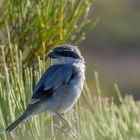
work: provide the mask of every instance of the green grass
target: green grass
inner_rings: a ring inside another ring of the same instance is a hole
[[[93,2],[92,0],[70,0],[72,1],[62,0],[58,1],[54,0],[41,0],[37,2],[29,0],[21,0],[20,2],[13,0],[7,0],[1,8],[0,13],[0,87],[0,133],[2,133],[5,128],[18,117],[22,114],[29,102],[34,87],[47,67],[49,66],[45,59],[48,52],[58,44],[67,43],[77,44],[85,38],[85,34],[82,32],[84,27],[90,27],[85,29],[90,29],[95,26],[96,22],[89,21],[88,15],[89,15],[88,11],[92,8]],[[54,139],[69,140],[77,139],[84,140],[138,140],[140,136],[140,103],[134,101],[132,97],[127,95],[124,100],[121,96],[120,90],[116,84],[114,86],[115,94],[117,94],[120,102],[119,107],[115,104],[113,99],[103,98],[100,96],[102,95],[99,80],[98,72],[94,72],[95,78],[96,96],[92,95],[86,83],[80,99],[73,109],[67,113],[68,120],[72,123],[74,133],[70,132],[66,133],[62,133],[58,130],[53,128],[53,124],[56,123],[60,126],[62,126],[62,122],[53,117],[46,112],[40,115],[34,116],[25,123],[23,123],[17,128],[13,134],[0,134],[0,140],[56,140]]]
[[[96,96],[93,97],[89,90],[87,85],[85,84],[83,92],[79,102],[74,108],[67,113],[68,119],[72,123],[73,129],[79,140],[82,140],[88,139],[91,140],[138,140],[140,136],[140,102],[135,102],[131,96],[126,96],[125,100],[121,96],[120,90],[116,84],[114,86],[115,93],[117,94],[120,103],[119,107],[115,104],[113,99],[101,98],[101,93],[99,81],[99,77],[98,72],[95,71],[95,78]],[[0,132],[5,128],[21,114],[24,110],[28,103],[32,93],[33,86],[33,82],[37,82],[46,68],[45,63],[38,58],[38,64],[39,66],[37,70],[27,67],[22,70],[22,53],[15,47],[14,51],[11,51],[11,55],[15,54],[13,58],[16,60],[11,71],[9,70],[8,66],[5,62],[5,56],[4,49],[2,49],[2,54],[3,66],[0,70]],[[49,140],[56,139],[67,140],[76,139],[70,132],[66,134],[54,129],[53,124],[53,117],[46,112],[42,114],[33,117],[25,123],[22,124],[17,128],[13,134],[3,134],[0,139],[3,140],[21,140],[25,139],[36,140]],[[59,121],[56,122],[60,125],[63,124]]]

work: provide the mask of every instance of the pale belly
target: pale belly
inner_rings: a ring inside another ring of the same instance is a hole
[[[81,90],[76,86],[74,87],[73,85],[73,88],[63,87],[61,87],[61,90],[59,90],[54,94],[53,99],[54,103],[53,101],[53,110],[51,106],[50,108],[50,111],[56,111],[60,113],[62,113],[66,112],[72,108],[77,101],[80,96],[81,92]]]
[[[41,113],[45,111],[48,111],[52,113],[53,115],[55,112],[60,113],[64,113],[71,109],[75,104],[80,96],[81,92],[80,88],[76,85],[71,87],[66,86],[62,86],[58,89],[55,92],[52,97],[45,101],[44,103],[40,104],[39,108],[38,109],[35,113],[36,114]]]

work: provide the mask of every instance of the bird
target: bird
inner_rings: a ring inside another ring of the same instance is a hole
[[[34,115],[40,114],[45,111],[47,111],[52,114],[57,116],[64,122],[69,126],[70,125],[66,118],[64,114],[72,108],[76,103],[80,96],[83,89],[83,87],[85,79],[85,62],[78,47],[78,46],[71,45],[67,44],[61,44],[63,45],[59,45],[52,50],[48,55],[51,59],[52,60],[52,64],[44,73],[35,87],[33,91],[33,94],[27,107],[22,115],[5,129],[5,132],[13,132],[21,122],[24,122]]]

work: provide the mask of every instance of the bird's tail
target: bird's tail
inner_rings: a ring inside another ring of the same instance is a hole
[[[23,121],[27,120],[30,116],[29,114],[25,113],[23,113],[20,117],[7,127],[4,132],[10,132],[14,131],[19,124]]]

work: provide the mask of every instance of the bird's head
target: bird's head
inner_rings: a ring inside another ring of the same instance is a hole
[[[84,63],[84,60],[82,56],[80,51],[77,46],[69,45],[65,44],[67,45],[60,45],[53,49],[52,52],[49,53],[48,56],[49,57],[52,59],[52,63],[55,64],[70,64],[78,62]]]

